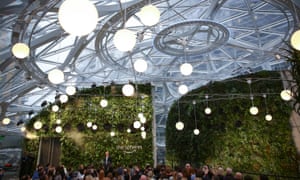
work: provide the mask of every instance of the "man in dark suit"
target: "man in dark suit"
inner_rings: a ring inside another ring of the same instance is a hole
[[[112,158],[110,156],[109,151],[106,151],[105,154],[105,158],[103,159],[103,163],[105,172],[105,176],[108,176],[106,175],[110,172],[112,172]]]

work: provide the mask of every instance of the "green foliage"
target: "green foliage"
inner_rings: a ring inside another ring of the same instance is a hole
[[[153,112],[151,98],[149,89],[151,89],[150,85],[139,85],[139,94],[135,97],[125,97],[120,94],[120,90],[117,86],[111,87],[106,87],[104,92],[104,87],[96,87],[89,89],[85,89],[77,93],[77,95],[70,97],[68,103],[62,104],[58,104],[60,108],[59,112],[55,113],[51,111],[51,105],[44,109],[28,123],[27,129],[34,133],[32,126],[35,121],[40,120],[43,124],[43,128],[35,133],[40,137],[60,137],[62,150],[61,155],[61,162],[68,167],[78,167],[79,164],[101,166],[105,151],[109,151],[113,159],[114,165],[126,165],[138,163],[140,165],[153,164],[152,149],[152,129],[151,125]],[[132,129],[133,121],[138,120],[138,113],[142,112],[147,121],[144,125],[147,135],[145,139],[142,139],[140,130]],[[108,102],[108,106],[103,108],[99,104],[104,95]],[[95,130],[86,126],[87,122],[91,122],[99,128]],[[57,126],[63,127],[63,132],[59,134],[54,131]],[[61,124],[57,125],[57,119],[61,119]],[[110,135],[111,131],[115,132],[114,138]],[[27,148],[31,148],[32,144],[27,143]],[[127,129],[131,128],[132,132],[128,134]]]
[[[166,132],[166,146],[168,161],[173,161],[181,163],[190,162],[197,166],[203,164],[208,164],[214,167],[222,166],[225,167],[231,167],[235,170],[270,174],[291,175],[297,175],[298,171],[297,154],[296,149],[293,143],[289,121],[290,113],[292,109],[288,103],[282,101],[279,94],[283,87],[278,72],[261,72],[248,76],[243,76],[238,79],[226,80],[226,82],[217,82],[196,90],[183,97],[179,101],[180,113],[180,118],[185,124],[184,130],[178,132],[175,128],[175,124],[178,119],[178,106],[175,102],[169,113]],[[249,95],[250,88],[246,80],[250,78],[252,79],[251,89],[254,96],[254,103],[259,109],[259,114],[255,116],[249,114],[249,110],[251,103]],[[200,135],[196,136],[192,133],[195,126],[195,118],[194,114],[189,112],[193,107],[192,100],[197,102],[195,106],[196,110],[197,126],[200,130]],[[206,106],[204,94],[208,94],[213,101],[208,101],[209,105],[212,109],[212,115],[205,115],[203,110]],[[273,117],[272,121],[265,121],[266,107],[265,100],[262,96],[262,92],[268,94],[266,99],[268,111]]]

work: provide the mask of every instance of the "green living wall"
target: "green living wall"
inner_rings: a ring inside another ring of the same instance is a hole
[[[69,101],[63,104],[57,103],[61,109],[57,112],[52,112],[51,109],[54,104],[47,105],[40,113],[30,120],[27,126],[28,132],[41,137],[60,137],[62,151],[61,154],[61,162],[67,167],[77,168],[81,164],[88,165],[92,164],[97,167],[101,166],[105,151],[109,151],[113,159],[114,166],[135,164],[144,165],[153,163],[152,148],[153,150],[152,139],[152,100],[150,95],[151,85],[138,85],[139,93],[132,97],[128,97],[122,96],[121,90],[121,86],[98,87],[94,87],[90,89],[83,89],[75,95],[70,97]],[[139,119],[137,114],[142,112],[147,121],[143,124],[146,134],[146,138],[142,138],[140,129],[133,129],[133,122]],[[38,146],[37,140],[27,140],[25,146],[26,150],[32,154],[37,154]],[[33,123],[39,120],[43,123],[43,127],[39,130],[34,130]],[[108,101],[108,107],[100,107],[99,101],[105,97]],[[97,125],[98,129],[94,130],[86,125],[89,121]],[[56,133],[55,128],[60,125],[63,129],[62,133]],[[57,119],[61,119],[61,124],[57,124]],[[111,131],[115,131],[115,136],[111,136]],[[130,133],[126,132],[128,128],[132,129]]]
[[[166,142],[167,158],[168,162],[179,165],[187,162],[191,162],[195,166],[206,164],[216,167],[220,166],[225,167],[231,167],[236,171],[286,175],[299,175],[298,169],[299,165],[299,157],[293,142],[289,120],[290,114],[292,109],[289,103],[282,101],[279,94],[283,88],[280,79],[280,74],[277,72],[262,72],[221,82],[210,83],[206,86],[191,92],[174,103],[169,113],[166,129]],[[250,88],[254,97],[253,102],[259,109],[258,115],[253,116],[248,112],[251,106],[250,93]],[[179,117],[185,123],[183,131],[176,130],[175,125]],[[271,121],[265,121],[266,107],[273,117]],[[197,136],[192,133],[195,126],[195,116],[197,126],[200,130],[200,134]],[[212,108],[212,113],[209,115],[204,114],[204,109],[207,105]],[[251,87],[246,81],[251,79]],[[204,95],[208,95],[207,102]],[[266,99],[262,95],[267,94]]]

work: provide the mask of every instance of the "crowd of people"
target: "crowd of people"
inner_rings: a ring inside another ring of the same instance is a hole
[[[194,167],[189,163],[186,163],[185,166],[172,168],[166,165],[159,165],[155,168],[150,165],[146,165],[145,167],[141,167],[137,165],[127,166],[129,167],[117,166],[113,167],[112,163],[112,159],[107,151],[103,160],[101,167],[94,167],[93,165],[85,166],[81,164],[78,168],[74,169],[67,168],[62,165],[55,167],[49,164],[45,166],[38,165],[35,171],[30,175],[22,175],[21,180],[255,180],[252,176],[248,175],[244,175],[240,172],[233,172],[232,168],[228,168],[224,169],[223,167],[213,168],[209,167],[208,165],[204,165],[198,168]],[[268,180],[268,176],[260,175],[258,180]]]
[[[247,175],[244,176],[241,172],[235,172],[230,168],[226,168],[225,171],[222,167],[214,168],[210,168],[209,166],[205,165],[199,168],[194,168],[188,163],[182,168],[172,168],[168,166],[164,165],[160,165],[154,168],[148,164],[146,167],[140,167],[137,165],[126,167],[106,168],[102,165],[99,169],[91,165],[87,166],[79,165],[78,169],[71,169],[67,168],[62,165],[55,167],[49,165],[45,166],[39,165],[31,176],[27,175],[22,176],[21,180],[254,180],[253,176]],[[268,180],[268,176],[261,175],[258,180]]]

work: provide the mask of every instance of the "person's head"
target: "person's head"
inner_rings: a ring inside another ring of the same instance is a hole
[[[232,168],[227,167],[226,170],[226,175],[231,175],[232,173]]]
[[[236,172],[235,176],[233,177],[237,180],[243,180],[243,177],[241,172]]]
[[[186,169],[190,169],[191,168],[191,164],[190,163],[186,163],[185,166]]]
[[[147,180],[147,176],[143,174],[143,175],[140,176],[140,180]]]
[[[222,167],[218,167],[217,171],[216,169],[216,174],[219,175],[223,175],[224,173],[224,169]]]
[[[106,151],[105,154],[105,156],[109,156],[109,151]]]

